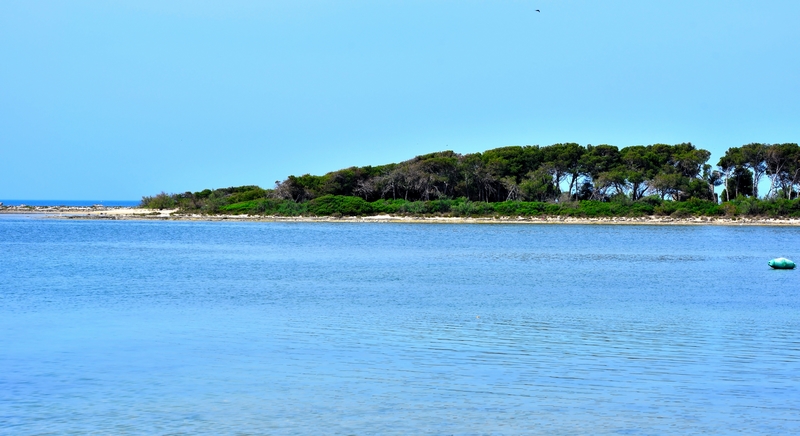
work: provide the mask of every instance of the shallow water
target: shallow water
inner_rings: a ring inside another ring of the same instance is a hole
[[[771,271],[765,262],[774,257],[800,258],[800,229],[781,227],[380,224],[66,221],[2,216],[0,228],[0,433],[259,434],[589,434],[784,434],[800,432],[800,271]]]

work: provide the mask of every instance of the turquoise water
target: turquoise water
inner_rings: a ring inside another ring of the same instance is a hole
[[[800,229],[772,227],[469,225],[79,221],[0,216],[0,433],[5,434],[455,434],[786,434],[800,431],[800,271],[770,271],[766,261],[778,256],[800,259]]]

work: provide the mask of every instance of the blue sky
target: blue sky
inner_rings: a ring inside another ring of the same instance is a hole
[[[137,199],[144,195],[250,184],[267,187],[291,174],[319,174],[353,165],[374,165],[405,160],[419,154],[450,149],[464,154],[507,145],[546,145],[558,142],[625,145],[690,142],[712,151],[712,165],[726,148],[752,142],[800,142],[800,1],[625,1],[621,0],[393,1],[79,1],[60,2],[3,0],[0,9],[0,199]]]

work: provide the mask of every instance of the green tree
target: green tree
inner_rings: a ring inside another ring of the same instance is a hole
[[[728,149],[720,159],[717,165],[722,174],[726,188],[723,194],[723,200],[727,202],[738,195],[738,183],[733,185],[737,187],[735,192],[728,187],[730,177],[732,177],[737,168],[743,167],[745,160],[741,152],[741,148],[737,147],[733,147]],[[731,199],[731,193],[734,192],[733,196]]]
[[[658,159],[656,154],[651,152],[650,147],[638,145],[623,148],[620,152],[620,157],[626,171],[626,177],[629,184],[631,193],[631,199],[635,201],[641,199],[649,187],[648,182],[654,177],[658,170],[659,164]]]
[[[752,172],[743,166],[736,166],[733,170],[730,177],[728,177],[726,184],[727,198],[737,198],[741,195],[746,196],[752,196],[754,192],[754,181]],[[734,195],[731,197],[731,193]]]
[[[593,192],[594,198],[600,198],[606,195],[606,189],[611,185],[606,183],[610,178],[603,177],[601,180],[601,174],[606,174],[619,168],[621,162],[620,157],[619,149],[615,146],[603,144],[603,145],[594,146],[588,145],[586,151],[581,157],[579,164],[579,172],[585,177],[589,178],[594,186]],[[599,181],[602,185],[598,186]]]
[[[795,143],[785,143],[783,144],[774,144],[767,147],[766,156],[766,174],[770,175],[771,185],[768,197],[776,196],[778,187],[780,187],[783,195],[790,199],[791,193],[800,176],[800,147]]]
[[[744,160],[744,166],[753,172],[753,196],[758,199],[758,185],[762,176],[765,174],[767,166],[766,162],[767,154],[767,145],[760,143],[751,143],[741,147],[741,153]]]
[[[520,190],[526,199],[536,201],[545,201],[555,198],[558,194],[553,182],[552,171],[543,166],[539,169],[528,174],[528,176],[520,185]]]
[[[662,200],[668,196],[675,200],[679,200],[681,192],[686,190],[688,183],[688,179],[677,172],[663,172],[656,175],[652,181],[653,188],[658,194]]]
[[[577,184],[581,166],[581,157],[587,152],[585,148],[576,143],[557,143],[544,148],[544,157],[552,172],[556,186],[560,189],[560,184],[564,178],[569,178],[568,194],[571,196],[573,188],[577,189]]]

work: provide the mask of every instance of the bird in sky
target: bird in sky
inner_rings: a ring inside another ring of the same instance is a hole
[[[534,10],[537,12],[542,12],[538,9]]]

